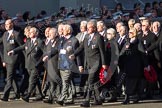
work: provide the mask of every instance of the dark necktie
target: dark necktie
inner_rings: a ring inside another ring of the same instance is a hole
[[[31,40],[31,48],[34,44],[34,40]]]
[[[8,41],[10,37],[9,32],[7,32],[6,37],[7,37],[7,41]]]
[[[47,46],[48,42],[48,39],[46,39],[45,43]]]

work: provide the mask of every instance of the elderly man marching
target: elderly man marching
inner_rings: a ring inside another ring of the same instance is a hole
[[[34,27],[33,26],[30,30],[30,39],[28,39],[26,43],[23,45],[12,50],[8,52],[8,55],[10,55],[18,53],[20,51],[26,50],[25,51],[25,66],[28,71],[29,75],[29,84],[28,91],[27,95],[26,95],[23,97],[22,98],[24,101],[29,102],[29,97],[30,99],[31,94],[35,88],[37,84],[39,92],[39,96],[35,99],[38,100],[42,100],[43,98],[43,96],[41,90],[41,86],[39,80],[39,75],[40,69],[38,66],[36,69],[36,64],[37,62],[41,57],[43,53],[42,50],[42,45],[43,45],[41,40],[38,37],[38,30]]]
[[[79,55],[82,50],[84,50],[85,55],[85,59],[84,68],[88,69],[88,75],[89,73],[88,80],[88,86],[87,93],[85,101],[81,104],[81,107],[90,107],[90,97],[93,90],[94,90],[95,94],[95,102],[92,104],[97,105],[102,105],[101,97],[99,95],[99,87],[94,83],[98,83],[96,82],[99,81],[99,76],[98,78],[99,72],[99,68],[100,70],[101,66],[105,69],[106,67],[105,62],[105,58],[104,41],[102,37],[97,33],[97,28],[96,21],[92,20],[90,20],[87,24],[87,28],[88,36],[87,34],[83,42],[80,46],[74,53],[73,55],[69,56],[70,59],[74,59],[74,57]]]
[[[72,104],[73,102],[72,89],[71,85],[72,77],[72,73],[75,72],[79,71],[77,67],[81,65],[79,57],[77,57],[77,58],[73,60],[69,59],[69,56],[77,49],[79,45],[79,41],[73,36],[72,35],[72,27],[69,25],[67,24],[65,25],[64,26],[63,32],[64,38],[62,43],[61,41],[58,47],[59,54],[59,58],[58,65],[60,66],[58,66],[60,70],[60,74],[62,81],[62,89],[61,94],[57,101],[57,103],[61,105],[66,104]],[[69,89],[70,87],[70,91]]]

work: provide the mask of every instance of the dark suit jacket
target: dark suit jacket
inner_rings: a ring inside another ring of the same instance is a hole
[[[132,42],[133,43],[128,42],[125,44],[120,54],[121,55],[125,56],[124,57],[124,68],[126,75],[126,77],[131,78],[139,78],[143,77],[144,70],[143,70],[148,64],[147,58],[144,52],[144,49],[142,45],[138,39],[137,39]],[[129,48],[126,48],[126,45],[129,45]]]
[[[145,36],[143,36],[143,32],[139,37],[139,39],[143,45],[145,49],[146,50],[154,44],[156,40],[156,38],[155,34],[154,34],[150,31],[147,32],[149,33]],[[155,57],[155,52],[157,51],[152,51],[148,53],[149,63],[152,64],[156,63],[157,61]]]
[[[155,51],[154,50],[156,58],[158,61],[159,59],[162,60],[161,58],[162,46],[162,29],[160,32],[159,30],[158,37],[156,37],[156,41],[149,46],[146,50],[149,52],[152,52],[154,49]]]
[[[128,40],[128,36],[127,34],[123,40],[122,41],[120,45],[118,42],[118,41],[120,37],[119,34],[116,38],[117,44],[118,44],[119,52],[120,52],[125,44]],[[124,63],[124,58],[125,57],[121,56],[119,58],[119,67],[122,72],[124,70],[122,70],[124,66],[123,67]]]
[[[7,32],[8,31],[4,32],[2,39],[1,38],[0,43],[3,42],[4,52],[3,51],[3,56],[4,58],[3,57],[4,62],[10,64],[14,64],[18,61],[19,55],[19,53],[18,53],[14,55],[8,56],[7,53],[12,50],[18,47],[23,44],[23,40],[21,39],[19,33],[17,31],[13,30],[13,34],[11,35],[9,39],[8,38],[9,33]]]
[[[23,45],[15,49],[14,48],[14,53],[16,53],[22,50],[25,50],[25,67],[28,69],[35,69],[36,65],[36,64],[40,59],[43,54],[42,48],[44,47],[42,47],[43,43],[38,37],[35,41],[34,45],[32,47],[31,43],[31,39],[28,39],[26,43]]]
[[[82,50],[84,50],[85,56],[85,60],[84,67],[87,68],[85,67],[89,68],[93,68],[94,70],[94,72],[98,70],[99,69],[101,65],[105,65],[106,64],[105,61],[105,52],[104,41],[102,37],[97,33],[95,33],[93,39],[91,41],[89,47],[88,44],[88,39],[89,35],[87,34],[83,42],[80,46],[74,53],[75,56],[79,55]]]
[[[127,42],[128,38],[128,35],[126,35],[124,39],[122,41],[120,45],[118,43],[119,50],[121,50],[126,42]],[[116,38],[117,44],[120,37],[119,34]]]
[[[57,53],[53,53],[52,55],[51,50],[57,48],[59,44],[59,39],[57,36],[52,43],[51,40],[46,47],[46,50],[45,48],[43,56],[47,56],[46,55],[48,56],[48,61],[46,62],[45,63],[48,75],[49,80],[52,81],[56,81],[57,80],[56,77],[57,79],[59,74],[58,63],[58,51]]]

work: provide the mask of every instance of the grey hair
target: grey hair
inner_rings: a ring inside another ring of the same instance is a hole
[[[57,28],[52,27],[52,29],[51,27],[49,31],[53,30],[54,32],[55,30],[55,35],[59,34],[58,33]]]
[[[106,30],[108,31],[106,32],[110,32],[113,37],[117,36],[116,35],[116,30],[114,28],[110,28]]]
[[[39,33],[39,30],[35,27],[31,27],[30,30],[33,29],[36,35],[40,34]]]
[[[105,23],[102,21],[98,21],[97,24],[98,26],[100,24],[101,25],[105,28],[106,28]]]
[[[135,19],[131,19],[127,22],[130,23],[131,21],[134,25],[135,23]]]
[[[161,26],[159,21],[154,21],[153,24],[156,23],[157,23],[158,27],[160,27]]]
[[[70,34],[72,34],[73,30],[74,29],[70,26],[72,25],[66,24],[64,26],[65,29],[70,30]]]
[[[122,22],[119,22],[115,25],[121,24],[119,25],[124,26],[124,23]]]
[[[87,26],[89,24],[93,25],[93,26],[96,30],[97,26],[97,21],[92,19],[93,20],[88,21]]]
[[[81,20],[80,25],[87,26],[87,21],[82,21]]]

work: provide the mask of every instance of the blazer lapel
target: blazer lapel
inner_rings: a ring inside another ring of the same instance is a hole
[[[28,55],[34,50],[38,43],[38,42],[37,38],[32,46],[31,45],[31,40],[29,45],[31,46],[29,46],[30,48],[29,52],[26,54]]]

